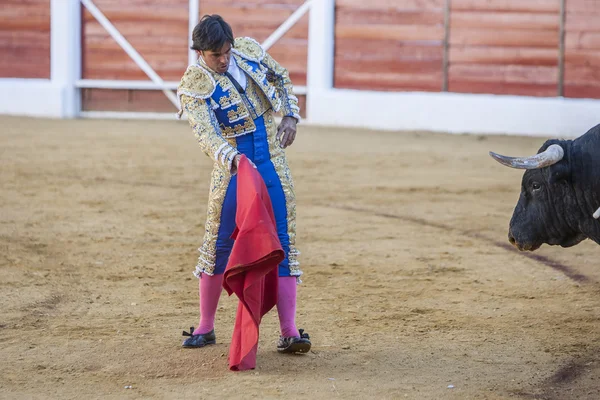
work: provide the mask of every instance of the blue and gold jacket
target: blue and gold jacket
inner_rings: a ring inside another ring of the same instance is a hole
[[[297,97],[293,93],[293,87],[287,70],[280,65],[252,38],[236,38],[232,50],[232,56],[240,69],[249,77],[245,95],[252,101],[246,102],[226,76],[212,71],[200,61],[188,67],[178,87],[177,93],[181,104],[180,117],[185,110],[191,126],[202,150],[221,166],[230,170],[232,161],[237,152],[234,147],[235,137],[256,131],[255,119],[270,109],[285,116],[290,116],[300,120]]]

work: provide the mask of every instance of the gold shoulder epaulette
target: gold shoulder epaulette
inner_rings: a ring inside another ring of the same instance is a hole
[[[265,55],[265,51],[257,41],[251,38],[247,37],[240,37],[235,39],[234,43],[234,47],[232,51],[239,55],[252,61],[259,62],[263,59]]]
[[[177,90],[178,96],[187,95],[199,99],[205,99],[211,96],[214,92],[216,87],[216,83],[210,72],[197,64],[193,64],[188,67],[183,77],[182,78]]]

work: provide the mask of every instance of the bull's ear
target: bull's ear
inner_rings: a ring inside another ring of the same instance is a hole
[[[550,167],[549,182],[551,185],[562,181],[566,181],[570,180],[571,173],[569,163],[564,160]]]

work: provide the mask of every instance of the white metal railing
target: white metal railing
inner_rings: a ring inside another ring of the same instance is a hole
[[[163,81],[163,83],[156,83],[152,81],[138,80],[113,80],[91,79],[82,79],[76,81],[76,87],[81,88],[115,89],[149,90],[159,90],[163,89],[170,90],[176,90],[179,83],[178,81]]]
[[[79,89],[85,88],[102,89],[147,90],[161,90],[177,109],[180,105],[174,91],[177,87],[179,82],[169,81],[164,81],[148,63],[95,5],[92,0],[79,0],[83,5],[145,74],[149,77],[150,81],[140,80],[86,79],[75,80],[75,87]],[[314,0],[307,0],[296,10],[260,45],[267,51],[274,44],[309,11]],[[199,0],[189,0],[189,17],[188,36],[191,40],[193,30],[198,22],[199,10]],[[137,113],[129,112],[80,111],[79,115],[85,117],[124,117],[131,118]],[[307,95],[307,86],[294,86],[294,92],[299,95]],[[196,55],[194,50],[188,49],[188,64],[196,63]],[[138,113],[142,118],[146,118],[150,115],[156,115],[156,113]]]

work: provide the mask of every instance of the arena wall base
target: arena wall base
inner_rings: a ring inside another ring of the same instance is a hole
[[[11,115],[28,116],[54,118],[62,118],[66,117],[66,101],[70,90],[66,90],[64,86],[46,79],[0,79],[0,114]]]
[[[317,125],[395,131],[419,130],[460,134],[464,133],[483,134],[501,134],[549,137],[578,137],[600,122],[600,100],[555,98],[445,93],[399,92],[378,92],[337,89],[314,90],[309,93],[307,113],[311,124]]]
[[[50,62],[50,79],[12,78],[0,78],[0,114],[54,118],[76,118],[81,108],[80,97],[80,91],[74,83],[81,78],[81,5],[79,0],[50,0],[50,49],[51,53]]]

